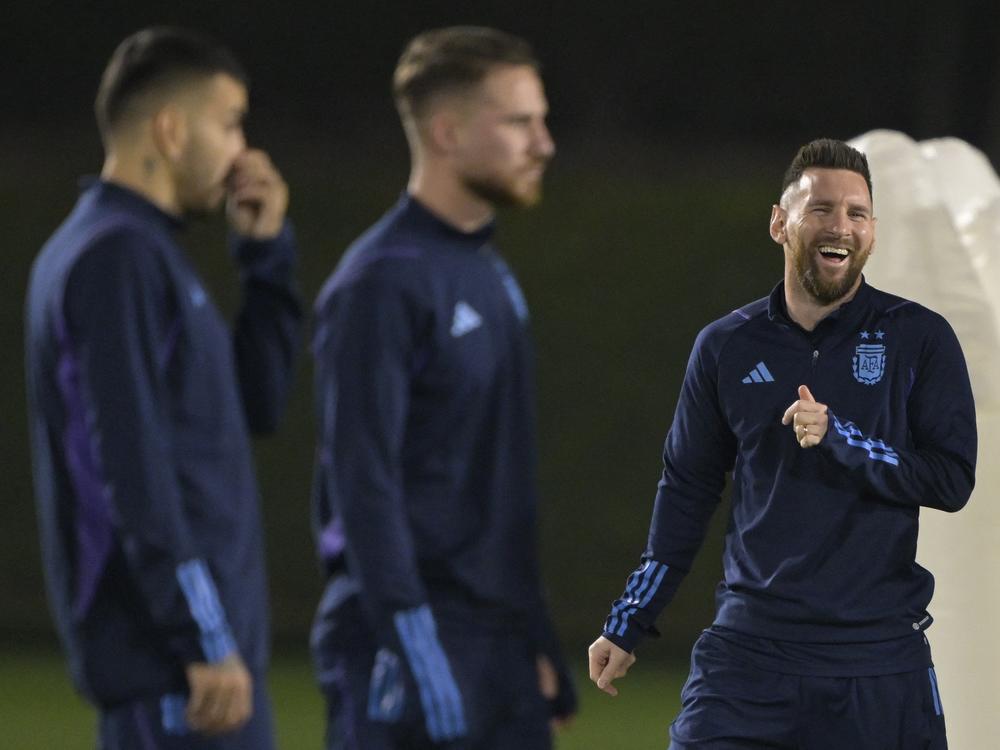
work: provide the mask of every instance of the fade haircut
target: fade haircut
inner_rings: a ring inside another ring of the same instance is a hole
[[[797,183],[806,169],[815,168],[843,169],[855,172],[864,178],[868,187],[870,198],[873,198],[872,180],[867,159],[864,153],[839,140],[823,138],[811,141],[800,148],[784,175],[781,190],[782,197],[790,185]]]
[[[445,94],[464,94],[478,85],[497,66],[530,66],[538,73],[540,66],[529,44],[523,39],[492,28],[471,26],[456,26],[427,31],[413,38],[403,52],[394,73],[392,91],[397,108],[405,123],[408,118],[419,119],[427,112],[428,104],[436,97]]]
[[[105,143],[120,125],[139,112],[136,105],[151,94],[168,93],[182,86],[223,72],[245,85],[249,83],[245,71],[229,50],[217,41],[202,33],[174,27],[159,26],[147,28],[130,35],[115,50],[102,76],[95,102],[95,113],[101,135]]]

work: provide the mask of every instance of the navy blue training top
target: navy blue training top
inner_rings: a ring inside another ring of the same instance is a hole
[[[534,370],[526,304],[516,280],[492,245],[493,225],[465,234],[441,221],[410,196],[406,196],[350,247],[318,297],[315,309],[316,400],[319,417],[319,457],[315,489],[315,521],[320,554],[329,570],[346,571],[357,585],[366,612],[382,645],[397,646],[394,616],[431,604],[436,614],[446,610],[484,626],[520,629],[540,643],[552,637],[541,595],[536,550]],[[320,604],[319,621],[335,605],[335,601]]]
[[[863,282],[854,298],[807,332],[790,320],[785,309],[783,283],[763,298],[709,325],[697,336],[664,450],[664,466],[642,565],[629,579],[625,594],[615,602],[603,635],[630,651],[644,634],[655,634],[654,621],[689,570],[722,492],[727,471],[732,473],[731,516],[725,541],[724,579],[718,586],[715,629],[732,640],[759,647],[754,638],[811,644],[882,643],[892,652],[902,643],[923,644],[934,577],[915,561],[920,506],[955,512],[964,506],[973,490],[977,440],[974,404],[965,361],[955,334],[943,317],[913,302],[876,290]],[[829,429],[819,446],[803,450],[781,418],[802,383],[829,409]],[[837,665],[840,672],[870,673],[862,648],[854,666]],[[790,661],[809,661],[798,652]]]
[[[233,238],[232,249],[241,270],[244,300],[233,332],[223,320],[175,239],[181,223],[131,190],[99,180],[83,192],[75,208],[43,248],[32,269],[26,308],[26,357],[34,473],[43,557],[52,609],[77,687],[101,706],[184,688],[185,663],[220,660],[236,649],[253,672],[263,671],[267,660],[267,600],[259,503],[247,430],[272,431],[286,400],[302,314],[292,278],[295,248],[289,225],[272,241]]]

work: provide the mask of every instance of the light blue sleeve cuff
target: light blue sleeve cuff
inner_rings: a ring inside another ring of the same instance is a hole
[[[178,566],[176,575],[192,615],[198,626],[200,633],[200,641],[206,660],[211,663],[220,662],[238,650],[229,626],[214,583],[204,561],[200,559],[192,559]]]

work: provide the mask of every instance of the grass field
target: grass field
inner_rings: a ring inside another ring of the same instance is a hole
[[[0,715],[3,723],[4,747],[14,750],[94,750],[94,712],[72,691],[59,654],[35,650],[28,653],[0,652]],[[557,741],[557,750],[666,750],[667,727],[677,711],[679,690],[685,675],[682,671],[642,668],[641,663],[628,678],[620,683],[621,694],[613,699],[600,692],[580,675],[581,712],[573,724]],[[309,750],[321,748],[323,725],[321,700],[313,684],[312,675],[305,656],[279,655],[274,659],[270,682],[275,709],[279,747],[285,750]]]

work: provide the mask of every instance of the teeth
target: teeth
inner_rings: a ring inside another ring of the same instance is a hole
[[[830,246],[819,246],[819,252],[823,254],[832,254],[837,255],[841,257],[847,257],[850,251],[848,249]]]

